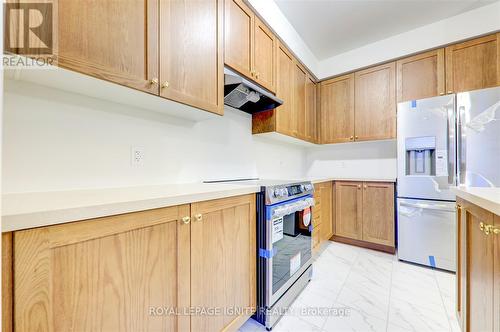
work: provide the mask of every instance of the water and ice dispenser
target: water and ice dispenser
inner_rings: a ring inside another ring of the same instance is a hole
[[[435,157],[436,149],[436,138],[433,136],[427,136],[423,137],[418,137],[406,138],[405,142],[406,156],[406,175],[419,175],[436,176],[436,162],[435,164],[436,156]]]

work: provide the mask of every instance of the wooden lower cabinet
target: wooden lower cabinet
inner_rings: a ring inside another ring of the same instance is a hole
[[[12,232],[7,232],[2,234],[2,297],[2,332],[12,332],[13,330],[13,254],[12,256],[13,249]]]
[[[487,232],[488,227],[496,227],[500,230],[500,217],[466,201],[457,198],[460,220],[458,249],[459,253],[457,257],[459,270],[457,281],[457,316],[463,332],[486,331],[500,331],[500,315],[499,304],[500,284],[500,234],[496,234],[492,231]]]
[[[255,195],[248,195],[178,206],[13,232],[14,302],[14,326],[17,331],[218,331],[225,329],[237,329],[250,315],[256,304]],[[225,313],[224,309],[249,308],[246,312]],[[211,309],[220,311],[221,315],[209,315]]]
[[[335,184],[336,192],[335,191],[336,201],[335,232],[334,235],[352,239],[361,239],[362,235],[362,190],[361,192],[362,182],[341,182],[337,181]]]
[[[192,315],[191,320],[191,331],[220,331],[226,328],[237,330],[255,310],[256,304],[256,216],[255,195],[249,195],[192,204],[191,247],[191,306],[195,308],[248,309],[248,314],[232,314],[223,312],[219,315]]]
[[[333,209],[333,183],[330,181],[315,184],[314,189],[315,206],[313,208],[313,234],[312,245],[315,250],[319,249],[320,245],[331,238],[333,234],[333,221],[332,217]]]
[[[395,234],[394,183],[376,182],[365,182],[335,181],[335,208],[334,233],[333,240],[350,244],[361,246],[393,253],[395,252]]]
[[[363,210],[363,215],[362,240],[391,247],[395,247],[394,220],[395,213],[394,208],[394,184],[390,183],[370,182],[363,183],[363,200],[362,204]]]

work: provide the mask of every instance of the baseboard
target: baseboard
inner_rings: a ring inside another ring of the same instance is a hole
[[[356,246],[375,250],[385,252],[392,254],[396,254],[396,249],[395,247],[378,244],[368,242],[360,240],[352,239],[334,235],[331,239],[333,241]]]

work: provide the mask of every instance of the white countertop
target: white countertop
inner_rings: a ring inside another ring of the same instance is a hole
[[[2,232],[57,224],[150,209],[186,204],[199,201],[209,200],[258,192],[261,186],[244,186],[232,184],[213,184],[192,183],[188,184],[179,184],[86,190],[8,194],[2,196]]]
[[[2,196],[2,232],[11,231],[58,224],[126,213],[191,203],[259,192],[262,183],[269,183],[268,179],[243,183],[220,183],[206,184],[202,183],[172,184],[148,186],[62,191],[6,194]],[[338,180],[349,181],[371,181],[394,182],[396,179],[342,179],[329,177],[327,178],[301,179],[294,181],[311,181],[315,183]]]
[[[496,187],[494,188],[472,187],[455,187],[451,189],[457,196],[467,201],[493,213],[500,216],[500,188]]]

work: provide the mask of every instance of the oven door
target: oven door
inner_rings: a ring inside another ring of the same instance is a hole
[[[310,266],[312,261],[311,246],[311,234],[312,228],[311,224],[312,214],[311,208],[314,203],[313,197],[309,195],[300,198],[280,203],[266,207],[266,248],[265,252],[268,253],[267,261],[266,286],[266,306],[271,307],[286,291],[305,270]]]

